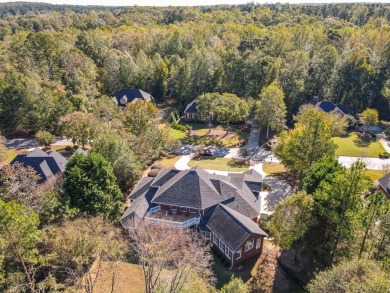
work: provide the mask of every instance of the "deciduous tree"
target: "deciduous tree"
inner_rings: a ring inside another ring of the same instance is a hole
[[[285,126],[286,108],[284,101],[284,94],[282,88],[275,82],[274,82],[263,89],[259,97],[260,101],[256,102],[255,109],[255,120],[263,127],[267,127],[267,132],[266,136],[268,140],[269,134],[269,127],[277,131],[281,131]]]

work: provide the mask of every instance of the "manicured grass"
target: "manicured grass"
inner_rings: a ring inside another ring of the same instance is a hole
[[[50,148],[51,151],[57,151],[65,149],[67,146],[68,145],[52,145]],[[71,147],[73,147],[72,145]]]
[[[386,171],[382,170],[366,170],[366,173],[365,174],[373,181],[377,181],[377,180],[385,175],[386,175]]]
[[[233,159],[227,158],[208,158],[206,159],[192,160],[188,163],[189,167],[199,166],[200,167],[204,169],[216,170],[225,171],[232,171],[237,172],[244,171],[248,170],[249,166],[250,165],[243,165],[236,163]]]
[[[140,265],[121,262],[116,265],[117,267],[115,273],[115,286],[113,292],[120,293],[126,293],[130,292],[135,293],[140,293],[145,292],[145,285],[143,273]],[[102,275],[98,279],[94,288],[94,292],[98,293],[102,293],[111,292],[112,278],[112,270],[104,270],[107,266],[107,262],[103,262]]]
[[[338,147],[336,150],[336,156],[341,156],[362,157],[371,157],[378,158],[380,153],[385,151],[381,143],[377,139],[361,138],[355,133],[351,133],[346,137],[334,137],[333,140]]]
[[[264,172],[268,174],[272,174],[281,173],[285,172],[286,170],[283,164],[277,163],[264,163],[262,167]]]
[[[184,132],[171,128],[170,127],[169,131],[171,135],[175,138],[180,140],[186,137],[186,134]]]
[[[157,161],[156,164],[162,164],[164,167],[169,168],[174,168],[174,164],[177,162],[180,157],[179,156],[175,156],[171,158],[163,158]]]
[[[8,149],[7,152],[7,156],[5,160],[3,162],[4,165],[9,164],[17,155],[17,151],[14,149]]]

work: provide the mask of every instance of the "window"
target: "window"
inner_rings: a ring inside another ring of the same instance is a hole
[[[260,238],[258,239],[257,240],[256,245],[256,249],[259,249],[261,246],[261,238]]]
[[[219,240],[217,236],[215,235],[217,234],[213,234],[213,242],[216,244],[218,244],[218,240]]]
[[[192,119],[195,119],[195,114],[192,114]]]
[[[227,247],[225,245],[225,254],[230,260],[232,258],[232,254],[231,250]]]
[[[188,208],[184,207],[179,208],[182,210],[180,211],[186,212],[188,210],[186,209]]]
[[[236,253],[237,253],[237,259],[241,258],[242,251],[241,247]]]
[[[192,213],[196,213],[196,209],[190,208],[189,207],[189,212]]]
[[[245,252],[251,250],[254,246],[254,239],[252,239],[248,240],[245,244]]]
[[[172,210],[176,210],[178,208],[175,206],[171,205],[170,208]]]
[[[209,232],[205,232],[205,239],[211,239],[211,233]]]

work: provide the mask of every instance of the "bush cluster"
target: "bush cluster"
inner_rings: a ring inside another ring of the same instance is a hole
[[[390,153],[389,153],[385,151],[386,152],[383,152],[379,153],[379,158],[383,159],[387,159],[390,158]]]

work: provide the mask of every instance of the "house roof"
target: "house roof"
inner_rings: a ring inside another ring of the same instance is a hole
[[[153,203],[189,207],[197,209],[205,209],[210,207],[233,196],[231,193],[220,193],[211,180],[221,178],[217,175],[208,173],[208,172],[196,166],[188,170],[181,171],[174,176],[159,188],[152,201]],[[229,189],[225,184],[224,188]]]
[[[179,170],[168,168],[164,168],[162,169],[161,169],[157,176],[156,176],[151,184],[152,187],[160,187],[163,185],[180,172]]]
[[[135,216],[139,219],[142,219],[146,214],[149,208],[153,206],[153,204],[151,204],[151,200],[157,190],[152,188],[153,189],[149,189],[134,200],[130,206],[125,212],[120,221],[122,225],[122,226],[126,227],[129,223],[129,221],[133,220]]]
[[[138,198],[140,196],[146,193],[149,189],[154,178],[152,177],[143,177],[134,188],[130,194],[129,194],[128,198],[134,200]]]
[[[350,113],[349,109],[345,106],[341,104],[338,104],[336,105],[338,109],[346,115],[349,115]]]
[[[381,185],[382,188],[385,192],[388,197],[390,197],[390,173],[382,177],[378,180],[380,185]]]
[[[62,173],[65,171],[66,163],[66,159],[62,155],[55,151],[53,151],[46,153],[38,148],[26,155],[19,155],[15,157],[11,164],[20,163],[26,166],[30,166],[41,176],[40,183],[50,178],[57,173]]]
[[[244,244],[248,237],[254,234],[262,236],[268,236],[256,223],[244,215],[222,204],[218,204],[212,212],[211,216],[210,216],[206,225],[212,232],[218,235],[223,241],[232,251],[236,251]]]
[[[195,101],[197,100],[195,100],[193,101],[187,105],[186,110],[185,108],[184,113],[197,113],[197,109]]]
[[[344,114],[346,115],[350,114],[350,110],[345,106],[341,104],[337,104],[337,105],[330,101],[321,101],[316,104],[316,106],[322,110],[327,113],[331,113],[333,111],[338,109],[339,110]]]
[[[317,107],[318,107],[324,111],[324,112],[329,113],[333,111],[336,107],[336,106],[333,102],[329,101],[322,101],[318,103],[317,102]]]
[[[133,89],[123,88],[114,94],[113,100],[120,106],[124,107],[127,103],[131,103],[137,101],[135,100],[139,100],[152,101],[153,99],[152,95],[146,92],[139,89]]]

